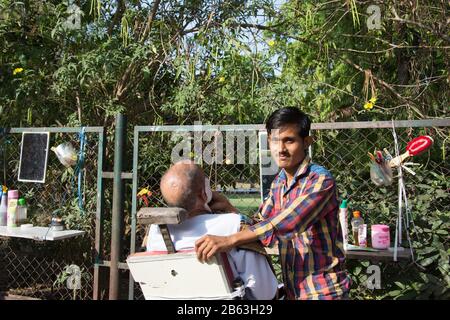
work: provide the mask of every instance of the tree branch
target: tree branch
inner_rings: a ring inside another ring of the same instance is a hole
[[[397,21],[402,23],[414,25],[422,29],[428,30],[437,36],[440,37],[448,42],[450,42],[450,37],[437,31],[433,28],[418,22],[400,18],[396,11],[394,7],[392,7],[391,10],[394,16],[394,18],[390,18],[387,20]]]
[[[111,37],[115,26],[121,21],[126,8],[124,1],[125,0],[117,0],[117,7],[116,12],[115,12],[111,23],[108,28],[108,35]]]
[[[148,17],[146,25],[142,36],[140,40],[142,43],[146,38],[149,33],[150,33],[152,25],[153,22],[159,7],[161,0],[155,0],[150,14]]]
[[[410,101],[401,95],[389,84],[388,83],[372,74],[372,78],[384,87],[389,91],[401,101],[405,103],[413,109],[421,118],[425,118],[425,117],[418,108],[413,105]],[[351,61],[347,58],[341,57],[341,60],[352,66],[358,70],[365,73],[365,69]]]

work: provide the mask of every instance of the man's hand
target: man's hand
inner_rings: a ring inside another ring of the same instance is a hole
[[[224,195],[216,191],[212,191],[212,199],[210,203],[208,204],[212,211],[217,212],[225,212],[230,213],[232,212],[237,213],[238,211],[230,202]]]
[[[195,246],[195,250],[197,254],[198,259],[202,262],[204,262],[208,260],[218,252],[226,252],[232,249],[234,245],[233,246],[232,236],[222,236],[206,235],[196,241]]]
[[[215,254],[219,252],[226,252],[239,245],[251,242],[257,240],[257,236],[252,230],[246,229],[229,236],[222,236],[206,235],[196,241],[195,246],[195,250],[197,254],[198,259],[203,262],[208,260]]]

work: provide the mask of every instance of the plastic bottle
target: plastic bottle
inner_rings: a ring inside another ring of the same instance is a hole
[[[361,247],[367,247],[367,224],[361,224],[358,228],[358,245]]]
[[[17,209],[19,194],[18,190],[9,190],[8,192],[8,196],[7,217],[7,226],[8,228],[12,228],[17,227]]]
[[[364,224],[364,220],[361,217],[360,211],[354,211],[353,213],[353,217],[351,221],[352,229],[352,233],[354,241],[355,246],[359,246],[359,239],[358,241],[359,236],[358,229],[359,231],[359,226]]]
[[[26,202],[24,198],[19,198],[18,202],[17,213],[18,225],[24,224],[27,223],[27,209]]]
[[[347,250],[348,242],[348,209],[347,204],[348,200],[344,199],[341,204],[339,208],[339,218],[342,231],[343,240],[344,250]]]
[[[0,226],[6,226],[7,224],[7,194],[6,192],[2,192],[2,194],[0,206]]]

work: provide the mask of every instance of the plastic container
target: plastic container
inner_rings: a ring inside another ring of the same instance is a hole
[[[352,229],[352,233],[354,241],[354,245],[359,246],[359,226],[363,224],[364,224],[364,220],[361,217],[360,211],[354,211],[353,213],[353,217],[351,221]]]
[[[339,218],[342,231],[344,250],[347,250],[348,244],[348,209],[347,204],[348,200],[344,199],[341,204],[339,208]]]
[[[17,213],[17,224],[20,225],[27,223],[27,209],[26,202],[24,198],[19,198],[18,202]]]
[[[7,226],[8,228],[12,228],[17,227],[17,210],[19,194],[18,190],[9,190],[8,193],[8,197],[7,218]]]
[[[376,249],[388,249],[390,246],[390,233],[389,226],[385,225],[381,225],[380,224],[376,225],[372,225],[371,228],[371,235],[372,247]]]
[[[358,246],[363,247],[367,247],[367,224],[361,224],[358,228]]]
[[[6,226],[7,224],[7,194],[6,192],[2,192],[2,195],[0,205],[0,226]]]

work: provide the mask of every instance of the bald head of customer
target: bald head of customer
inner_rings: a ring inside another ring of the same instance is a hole
[[[184,161],[175,164],[163,175],[160,186],[162,195],[166,203],[170,206],[183,208],[189,212],[205,209],[207,198],[205,191],[205,176],[200,166],[190,161]]]

